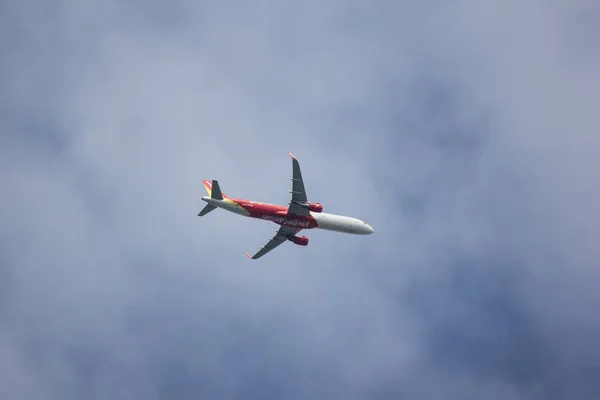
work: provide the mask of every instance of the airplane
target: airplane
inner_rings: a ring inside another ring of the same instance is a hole
[[[261,202],[228,197],[223,193],[217,180],[203,180],[208,196],[201,197],[207,204],[197,216],[203,216],[218,208],[248,217],[274,222],[280,226],[274,237],[253,256],[246,252],[246,256],[251,259],[258,259],[288,240],[300,246],[308,246],[309,239],[305,236],[296,236],[302,229],[321,229],[351,234],[368,235],[374,233],[374,229],[369,224],[356,218],[334,214],[324,213],[322,204],[308,202],[304,184],[298,160],[289,151],[288,153],[292,160],[291,199],[287,207]]]

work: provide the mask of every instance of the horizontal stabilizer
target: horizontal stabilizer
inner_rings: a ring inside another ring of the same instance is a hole
[[[217,207],[211,204],[207,204],[198,215],[199,216],[203,216],[207,214],[217,208]]]

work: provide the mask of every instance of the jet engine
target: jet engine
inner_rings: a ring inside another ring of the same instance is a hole
[[[304,236],[293,236],[290,240],[297,245],[303,246],[307,246],[309,241],[308,237]]]
[[[308,209],[313,212],[320,213],[323,211],[323,207],[322,204],[318,203],[309,203],[309,205]]]

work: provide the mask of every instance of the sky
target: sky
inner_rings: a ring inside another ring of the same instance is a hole
[[[600,94],[600,5],[593,0],[315,1],[55,1],[10,1],[0,4],[0,391],[1,399],[332,399],[600,399],[599,246],[600,162],[597,156]],[[218,179],[224,194],[286,205],[292,166],[286,151],[299,158],[309,199],[324,204],[324,211],[362,218],[376,231],[368,237],[307,230],[308,247],[285,244],[258,261],[248,261],[243,252],[256,252],[273,234],[277,226],[218,210],[200,219],[204,179]]]

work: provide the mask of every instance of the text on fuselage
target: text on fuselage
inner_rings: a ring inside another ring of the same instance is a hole
[[[279,217],[268,215],[264,215],[260,218],[271,221],[275,223],[289,225],[287,226],[302,227],[307,228],[310,226],[310,222],[296,219],[290,219],[283,217]]]

